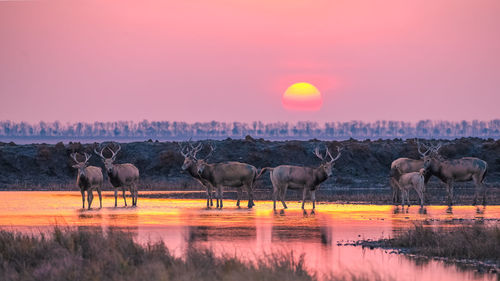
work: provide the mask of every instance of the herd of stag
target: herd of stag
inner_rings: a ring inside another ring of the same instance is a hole
[[[418,151],[420,155],[420,159],[399,158],[391,163],[390,182],[393,192],[393,203],[397,202],[397,194],[401,193],[401,204],[404,208],[405,202],[405,198],[408,202],[408,206],[410,206],[408,195],[410,189],[414,189],[419,196],[421,208],[424,204],[425,186],[431,177],[435,176],[443,182],[446,186],[448,197],[448,206],[451,207],[453,203],[453,184],[456,182],[464,182],[473,181],[475,184],[475,192],[473,205],[477,204],[479,193],[482,192],[482,204],[486,206],[486,188],[484,182],[488,169],[487,162],[478,158],[472,157],[465,157],[458,159],[446,159],[439,154],[441,144],[428,146],[424,144],[420,144],[417,139]],[[422,147],[427,150],[422,153]]]
[[[117,193],[119,188],[121,188],[125,206],[127,206],[125,191],[128,188],[132,198],[132,205],[135,206],[137,205],[138,192],[137,188],[139,177],[139,171],[137,167],[130,163],[120,164],[115,164],[114,162],[118,153],[122,149],[118,144],[118,148],[114,151],[111,147],[107,146],[99,150],[94,148],[94,151],[101,159],[104,165],[105,170],[111,183],[114,188],[115,208],[117,205]],[[103,175],[100,168],[95,166],[88,166],[88,160],[90,159],[91,155],[84,153],[85,159],[83,162],[77,160],[77,153],[72,153],[71,158],[77,163],[72,167],[78,169],[77,179],[76,181],[80,189],[82,197],[82,208],[85,208],[85,191],[87,191],[88,210],[89,208],[90,210],[93,199],[93,189],[95,188],[98,192],[100,203],[100,208],[102,208],[102,201],[101,190],[103,182]],[[111,154],[111,157],[107,158],[102,154],[105,149],[109,150]]]
[[[223,208],[223,188],[232,187],[237,189],[237,204],[239,208],[242,192],[246,191],[248,195],[248,208],[254,207],[253,190],[255,181],[263,174],[269,170],[273,189],[273,207],[276,211],[276,200],[280,200],[286,210],[285,196],[288,189],[303,190],[302,210],[309,192],[313,213],[315,209],[316,198],[315,193],[320,184],[332,176],[334,164],[340,157],[342,153],[342,147],[337,147],[337,155],[333,158],[327,146],[323,155],[317,146],[312,153],[322,161],[318,168],[287,165],[258,169],[250,164],[232,161],[208,164],[207,159],[213,154],[215,147],[210,143],[210,151],[206,157],[199,159],[197,155],[203,147],[202,142],[195,146],[189,142],[184,145],[179,143],[181,155],[185,158],[181,169],[188,173],[206,189],[207,199],[207,208],[213,207],[213,198],[215,190],[216,208]],[[449,160],[444,159],[439,153],[440,145],[425,145],[417,142],[421,159],[399,158],[391,163],[390,183],[393,191],[393,201],[396,205],[399,193],[401,198],[401,205],[405,206],[405,199],[410,207],[409,196],[410,189],[415,189],[420,199],[420,206],[424,205],[426,184],[433,175],[446,184],[448,195],[448,205],[451,206],[453,201],[453,182],[474,181],[476,186],[474,201],[475,206],[481,189],[483,196],[483,205],[486,205],[486,191],[484,183],[484,179],[487,172],[487,163],[480,159],[471,157]],[[125,192],[128,188],[132,198],[132,205],[136,207],[138,195],[137,187],[139,178],[139,170],[131,163],[119,164],[114,163],[121,146],[113,149],[109,145],[94,151],[101,159],[111,184],[114,188],[115,208],[117,204],[117,191],[121,188],[125,206],[127,206]],[[89,210],[93,200],[93,189],[97,190],[102,209],[102,201],[101,190],[103,182],[103,175],[100,168],[95,166],[87,166],[91,155],[84,153],[85,160],[82,162],[77,159],[78,153],[72,153],[71,158],[77,163],[72,166],[78,170],[77,183],[81,191],[83,208],[85,208],[85,192],[86,190]],[[108,158],[102,154],[107,149],[112,156]],[[423,146],[426,152],[421,152]]]

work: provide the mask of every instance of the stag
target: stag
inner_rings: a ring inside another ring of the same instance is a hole
[[[400,188],[401,196],[401,205],[404,209],[405,201],[405,197],[408,202],[408,207],[410,207],[409,191],[412,187],[416,191],[420,199],[421,208],[423,208],[424,202],[425,181],[424,177],[426,173],[426,168],[422,168],[417,172],[412,172],[403,174],[399,177],[398,182],[398,187]]]
[[[423,158],[431,151],[432,147],[423,146],[427,148],[426,152],[422,152],[421,148],[421,144],[417,141],[418,149],[421,159],[399,158],[395,160],[391,163],[390,178],[390,184],[392,191],[392,197],[393,203],[396,203],[399,196],[398,193],[401,188],[398,184],[400,176],[406,173],[417,172],[424,166],[424,162]],[[425,178],[425,183],[427,183],[431,176],[429,173],[426,173]]]
[[[479,190],[481,189],[483,194],[483,205],[486,205],[486,188],[484,184],[484,180],[488,170],[488,165],[486,161],[473,157],[465,157],[458,159],[445,160],[438,152],[441,147],[441,143],[439,145],[432,147],[432,152],[424,157],[424,162],[429,168],[429,173],[438,178],[445,184],[446,184],[448,196],[448,206],[452,207],[453,201],[453,182],[463,182],[474,181],[475,185],[475,193],[473,205],[476,205],[479,194]]]
[[[82,199],[82,208],[85,209],[85,191],[87,191],[88,209],[91,209],[91,205],[93,200],[93,188],[96,188],[99,196],[100,204],[100,208],[102,208],[102,200],[101,191],[103,180],[103,175],[99,167],[92,166],[88,166],[88,160],[90,159],[91,155],[84,153],[85,161],[81,162],[77,160],[77,153],[73,153],[69,156],[77,163],[71,167],[78,169],[78,173],[76,183],[80,187]]]
[[[197,159],[197,154],[202,148],[202,144],[200,143],[195,147],[188,143],[191,147],[191,150],[183,151],[188,147],[186,146],[183,147],[180,143],[180,154],[184,157],[184,161],[182,166],[182,170],[187,172],[194,178],[203,186],[205,187],[207,194],[207,209],[214,205],[213,204],[212,196],[213,192],[212,193],[213,188],[209,181],[201,177],[198,171],[198,166],[206,162],[206,161],[212,154],[215,149],[213,145],[209,145],[211,150],[207,156],[203,159]]]
[[[121,188],[125,206],[127,205],[125,194],[126,187],[130,192],[132,199],[132,206],[137,206],[137,202],[138,194],[137,185],[139,178],[139,171],[137,167],[132,164],[128,163],[122,164],[115,164],[114,162],[116,158],[117,153],[121,150],[121,146],[119,144],[117,149],[115,151],[108,146],[106,146],[99,151],[95,148],[94,151],[102,160],[104,164],[107,174],[111,183],[114,188],[115,206],[117,208],[117,192],[118,188]],[[108,149],[112,155],[110,158],[106,158],[103,154],[104,149]]]
[[[223,187],[236,187],[238,194],[236,206],[240,207],[241,194],[243,189],[246,189],[249,196],[248,204],[248,208],[251,208],[255,205],[253,201],[253,185],[258,176],[258,172],[256,168],[249,164],[237,162],[228,162],[209,164],[204,161],[198,163],[197,170],[200,177],[208,181],[216,190],[216,208],[223,208]]]
[[[284,208],[287,209],[287,206],[284,200],[288,188],[293,189],[303,190],[302,208],[305,213],[304,206],[307,192],[309,191],[313,206],[312,211],[314,214],[316,197],[315,193],[320,184],[332,176],[335,162],[340,158],[342,151],[342,147],[337,147],[338,153],[336,157],[333,157],[327,148],[324,156],[319,153],[319,147],[316,147],[313,152],[315,156],[322,160],[323,163],[318,167],[314,168],[310,167],[293,166],[289,165],[283,165],[272,168],[263,168],[258,176],[268,170],[270,171],[270,178],[273,185],[273,209],[276,210],[276,202],[278,195]],[[327,157],[330,157],[330,161],[326,161]]]

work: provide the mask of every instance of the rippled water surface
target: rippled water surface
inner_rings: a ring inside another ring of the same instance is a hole
[[[236,255],[241,258],[251,260],[276,251],[287,252],[293,251],[294,255],[305,254],[307,268],[320,274],[327,273],[363,272],[369,275],[375,274],[383,278],[391,277],[397,280],[496,280],[497,276],[490,274],[480,274],[438,261],[419,263],[402,255],[392,254],[385,250],[377,249],[372,250],[349,246],[339,246],[338,242],[363,239],[374,239],[391,236],[396,232],[423,221],[431,227],[453,227],[479,219],[487,223],[497,223],[500,216],[500,205],[477,209],[471,206],[455,206],[452,214],[446,212],[446,206],[428,206],[426,214],[420,214],[418,206],[411,207],[409,213],[395,212],[394,206],[319,203],[315,214],[303,215],[298,202],[291,202],[284,213],[273,213],[271,201],[257,201],[253,209],[237,208],[233,200],[225,200],[223,210],[205,209],[206,200],[139,198],[138,207],[123,207],[123,199],[119,200],[119,208],[114,208],[114,198],[111,192],[104,192],[103,209],[97,209],[99,202],[95,194],[92,210],[81,210],[81,196],[79,192],[0,192],[0,225],[3,229],[37,233],[49,230],[56,224],[66,226],[92,226],[125,228],[133,233],[139,242],[163,239],[166,245],[177,255],[182,256],[187,247],[210,247],[220,254]],[[149,192],[153,198],[166,192]]]

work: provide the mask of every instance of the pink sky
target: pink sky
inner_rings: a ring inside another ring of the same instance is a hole
[[[188,1],[0,1],[0,120],[51,121],[177,120],[188,121],[292,121],[303,120],[324,121],[373,120],[384,119],[414,121],[422,119],[470,120],[499,118],[500,88],[500,1],[431,0],[415,1],[361,1],[353,0],[299,1],[291,0],[269,1]],[[322,110],[314,112],[289,111],[282,107],[281,97],[286,88],[296,82],[310,82],[318,88],[324,99]]]

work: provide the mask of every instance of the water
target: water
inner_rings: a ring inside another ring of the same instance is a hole
[[[104,192],[103,209],[82,210],[80,192],[0,192],[0,228],[35,233],[52,229],[55,224],[66,226],[93,226],[122,228],[133,233],[137,241],[145,242],[163,239],[165,243],[177,255],[181,257],[188,247],[210,247],[219,254],[236,255],[243,259],[250,260],[277,252],[289,253],[292,249],[295,256],[305,254],[306,265],[310,270],[323,274],[327,273],[342,274],[349,272],[403,280],[496,280],[497,276],[492,274],[482,274],[438,261],[419,263],[402,255],[393,254],[381,249],[370,250],[352,246],[338,246],[337,242],[364,239],[375,239],[392,236],[396,232],[411,227],[417,222],[425,220],[431,223],[430,227],[453,227],[465,222],[481,219],[488,223],[498,223],[500,216],[500,206],[489,206],[477,213],[475,206],[455,206],[452,214],[446,213],[446,206],[428,206],[426,214],[420,214],[416,206],[410,208],[410,213],[395,213],[393,206],[318,203],[316,214],[304,216],[298,202],[289,202],[289,209],[283,214],[274,214],[271,201],[257,201],[254,209],[236,208],[233,200],[225,200],[223,210],[204,210],[206,200],[139,198],[138,208],[126,207],[114,208],[114,198],[111,192]],[[166,192],[142,192],[155,197]],[[99,206],[98,196],[94,196],[93,208]],[[123,206],[123,199],[119,198],[119,206]]]

